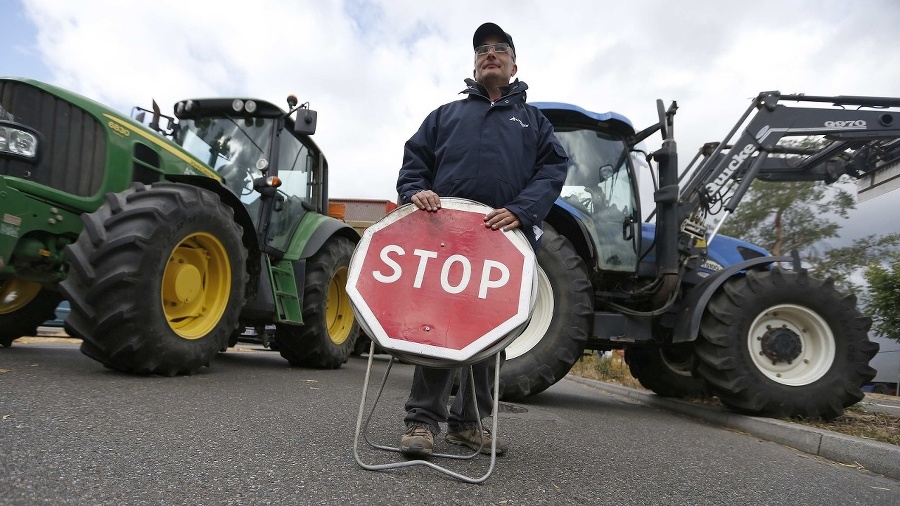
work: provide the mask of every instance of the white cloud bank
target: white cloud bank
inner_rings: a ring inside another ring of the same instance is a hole
[[[82,0],[75,2],[24,0],[27,17],[37,28],[37,47],[19,48],[41,58],[55,83],[127,112],[135,105],[148,106],[153,98],[168,112],[178,99],[208,96],[251,96],[282,104],[291,92],[320,112],[316,140],[329,158],[332,197],[395,199],[394,185],[404,143],[432,108],[456,98],[472,68],[471,35],[485,21],[496,22],[513,35],[518,51],[519,77],[530,85],[529,100],[570,102],[595,111],[613,110],[630,117],[639,130],[656,121],[655,99],[679,102],[675,133],[685,163],[704,142],[721,139],[760,90],[778,90],[788,93],[900,96],[900,4],[892,0],[847,1],[750,1],[746,2],[637,0],[630,2],[586,0],[472,2],[264,0],[250,2],[195,0]],[[660,139],[654,136],[649,147],[656,148]]]

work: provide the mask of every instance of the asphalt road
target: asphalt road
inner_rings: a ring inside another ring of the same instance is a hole
[[[172,378],[128,376],[110,371],[82,355],[74,344],[18,343],[0,351],[0,504],[334,504],[617,504],[900,504],[900,481],[817,457],[749,435],[710,425],[567,379],[525,403],[503,403],[498,427],[512,447],[484,485],[465,484],[421,466],[381,472],[363,470],[354,461],[352,443],[366,363],[357,357],[333,372],[291,367],[276,353],[245,348],[223,354],[199,375]],[[406,398],[412,367],[396,365],[372,421],[371,440],[395,445],[402,430],[402,403]],[[488,456],[471,461],[446,464],[462,473],[480,477],[487,469]],[[397,454],[361,448],[362,457],[369,463],[395,461]],[[372,376],[375,389],[386,364],[376,361]]]

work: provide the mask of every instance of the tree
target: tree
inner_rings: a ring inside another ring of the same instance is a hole
[[[853,279],[863,277],[858,271],[893,255],[900,242],[900,234],[872,235],[853,241],[850,245],[821,251],[823,241],[838,237],[841,226],[835,219],[847,218],[849,211],[855,209],[855,197],[839,185],[828,185],[822,182],[770,182],[755,180],[734,214],[721,228],[722,233],[748,241],[765,248],[773,255],[784,255],[795,249],[801,253],[801,257],[822,277],[831,277],[839,288],[856,293],[862,288]]]
[[[850,279],[861,268],[869,269],[896,256],[897,249],[900,244],[900,234],[896,233],[881,235],[871,235],[857,239],[848,246],[835,248],[825,251],[820,255],[809,260],[815,271],[827,273],[834,279],[835,283],[853,292],[858,292],[860,287]]]
[[[870,266],[865,273],[865,277],[869,285],[869,296],[867,308],[873,319],[873,330],[880,335],[900,341],[900,311],[896,308],[900,308],[900,260],[896,259],[886,267],[876,263]]]
[[[837,237],[840,226],[832,218],[837,217],[846,218],[849,211],[855,209],[855,197],[841,187],[820,182],[770,182],[755,180],[734,214],[722,227],[721,233],[752,242],[767,249],[774,255],[784,255],[795,249],[811,255],[816,244],[823,240]]]

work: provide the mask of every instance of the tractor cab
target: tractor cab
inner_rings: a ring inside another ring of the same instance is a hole
[[[271,254],[286,251],[294,231],[307,212],[323,213],[327,208],[324,184],[327,165],[324,156],[309,136],[315,131],[315,113],[305,106],[297,107],[292,95],[288,101],[292,111],[286,113],[271,103],[253,99],[201,99],[180,101],[174,106],[178,124],[171,134],[174,142],[216,171],[224,185],[236,195],[247,210],[259,237],[259,241]],[[301,119],[295,122],[290,116],[296,109]]]
[[[535,103],[554,125],[555,133],[569,155],[568,172],[557,206],[569,213],[580,226],[585,237],[584,246],[594,260],[593,268],[600,271],[630,273],[636,272],[640,248],[641,226],[640,206],[637,194],[637,178],[634,161],[627,140],[635,132],[626,118],[615,113],[594,113],[573,105],[560,103]]]

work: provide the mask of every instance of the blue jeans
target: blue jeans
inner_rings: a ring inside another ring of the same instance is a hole
[[[405,404],[406,414],[404,420],[407,425],[423,425],[436,435],[441,432],[440,423],[447,422],[449,432],[477,427],[479,414],[483,418],[491,415],[493,408],[493,389],[495,356],[491,356],[471,366],[474,377],[478,415],[471,396],[471,388],[469,377],[469,366],[452,369],[441,369],[416,366],[409,397]],[[459,389],[448,412],[447,406],[454,377],[458,370],[460,374]],[[505,356],[505,350],[501,356],[501,367]]]

